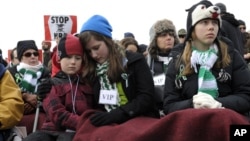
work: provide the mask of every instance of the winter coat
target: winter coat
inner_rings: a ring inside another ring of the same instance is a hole
[[[52,78],[53,84],[53,85],[50,92],[47,96],[43,101],[43,107],[46,113],[46,119],[42,126],[43,131],[44,130],[57,131],[65,131],[68,129],[73,130],[75,131],[81,114],[85,112],[86,110],[94,108],[93,107],[93,95],[91,87],[82,82],[81,77],[80,75],[79,77],[80,79],[78,85],[77,82],[77,78],[76,76],[72,76],[70,77],[71,81],[71,84],[67,75],[61,71],[60,71]],[[73,106],[74,104],[75,106],[74,108]],[[73,109],[75,108],[75,112]],[[75,102],[74,100],[75,97]]]
[[[215,99],[221,103],[223,107],[231,109],[239,113],[243,114],[247,113],[250,109],[250,72],[242,56],[232,46],[232,44],[228,44],[228,52],[231,58],[231,62],[228,66],[223,69],[214,67],[211,70],[216,79],[218,87],[219,97]],[[192,98],[198,91],[198,74],[196,73],[186,76],[186,79],[183,78],[177,79],[177,76],[180,72],[178,68],[175,63],[178,58],[178,54],[169,65],[169,68],[166,77],[164,96],[164,113],[167,114],[175,111],[189,108],[193,108]],[[172,53],[176,55],[184,49],[180,46],[175,48]],[[224,75],[224,78],[221,80],[222,77],[220,75],[223,70],[230,75]],[[176,84],[180,87],[179,89]]]
[[[238,27],[239,25],[238,21],[235,18],[233,14],[228,13],[224,13],[222,16],[222,25],[220,31],[221,35],[231,40],[235,49],[239,51],[242,56],[244,55],[244,40],[243,35],[239,29]]]
[[[6,68],[1,64],[0,65],[0,130],[6,129],[10,129],[16,125],[17,125],[20,120],[22,119],[23,115],[24,107],[24,103],[22,99],[21,92],[19,88],[15,82],[14,81],[9,71],[4,69]]]
[[[153,58],[149,53],[147,60],[148,58],[147,62],[151,71],[153,78],[156,77],[162,77],[159,75],[165,75],[167,72],[168,67],[170,60],[171,62],[172,57],[170,53],[170,51],[169,51],[165,53],[158,53],[157,56],[159,57],[163,57],[168,58],[168,62],[166,59],[165,61],[167,62],[162,61],[157,58]],[[163,104],[163,98],[164,84],[160,85],[155,85],[155,96],[157,104],[158,109],[161,110],[162,110]]]
[[[154,76],[159,75],[167,72],[165,71],[164,66],[164,62],[157,59],[155,59],[151,58],[151,55],[147,55],[149,56],[148,59],[150,59],[146,61],[148,61],[148,64],[153,75]],[[159,53],[158,55],[162,57],[169,57],[169,60],[171,60],[171,56],[169,56],[169,52],[165,53]]]
[[[154,99],[153,98],[154,90],[154,86],[152,76],[149,68],[143,55],[138,53],[126,52],[126,56],[128,60],[127,65],[126,64],[128,77],[125,81],[125,79],[121,79],[122,87],[129,102],[124,105],[120,106],[120,109],[127,115],[131,118],[138,116],[140,116],[159,117],[159,113],[156,107],[156,104]],[[95,99],[95,103],[99,108],[104,109],[104,105],[102,104],[98,104],[100,90],[100,86],[99,79],[98,76],[94,81],[93,88]]]

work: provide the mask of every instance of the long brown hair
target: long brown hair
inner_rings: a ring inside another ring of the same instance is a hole
[[[109,68],[107,74],[109,79],[111,83],[117,82],[120,80],[121,76],[120,76],[124,71],[124,69],[122,59],[124,57],[122,53],[120,53],[118,48],[119,48],[118,44],[115,43],[112,39],[105,36],[101,34],[91,31],[86,31],[80,34],[79,33],[79,38],[83,48],[84,48],[86,54],[85,55],[85,60],[84,58],[85,63],[83,71],[83,78],[87,79],[87,82],[93,82],[93,80],[96,76],[96,62],[90,55],[86,49],[86,46],[87,44],[92,38],[98,41],[104,41],[104,42],[108,48],[109,52],[108,61],[109,59]]]
[[[185,45],[184,50],[179,61],[177,61],[176,67],[178,68],[182,61],[185,65],[184,70],[183,69],[182,75],[185,76],[189,75],[195,72],[193,68],[191,68],[191,63],[190,59],[192,54],[192,40],[188,40]],[[217,44],[219,52],[218,53],[219,58],[217,60],[215,64],[215,67],[219,68],[220,67],[224,68],[229,65],[231,61],[230,57],[228,53],[228,45],[224,42],[220,40],[216,39],[215,42]],[[195,37],[193,34],[192,37]]]

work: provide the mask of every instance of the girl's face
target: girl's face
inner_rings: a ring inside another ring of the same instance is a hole
[[[39,52],[33,49],[30,49],[26,50],[23,54],[22,59],[21,57],[21,62],[22,62],[31,66],[35,66],[39,64],[39,58],[38,60],[39,56]]]
[[[196,37],[196,39],[194,39],[194,42],[205,45],[209,46],[213,43],[217,36],[219,28],[218,21],[219,20],[208,19],[204,19],[206,20],[202,20],[197,23],[194,30]]]
[[[60,64],[61,68],[62,71],[69,75],[77,74],[80,70],[82,66],[82,57],[79,55],[70,55],[67,57],[65,57],[60,60]]]
[[[165,52],[173,48],[175,39],[174,37],[174,33],[170,32],[164,32],[162,33],[158,36],[156,41],[158,46],[161,51]]]
[[[87,43],[86,48],[88,54],[89,52],[89,54],[97,63],[101,64],[105,62],[106,61],[107,61],[109,53],[109,50],[107,46],[104,41],[100,41],[96,40],[92,37],[90,41]]]

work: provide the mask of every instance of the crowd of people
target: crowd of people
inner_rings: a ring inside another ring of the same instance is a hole
[[[61,38],[57,37],[57,45],[51,49],[51,41],[44,40],[41,44],[43,53],[41,54],[34,40],[20,40],[10,54],[10,62],[5,61],[0,53],[0,141],[14,141],[18,140],[29,141],[56,141],[109,140],[133,140],[137,141],[168,140],[211,140],[216,141],[229,140],[230,134],[229,129],[231,124],[250,125],[250,33],[246,32],[246,23],[227,11],[226,4],[220,3],[214,4],[207,0],[202,0],[187,9],[187,17],[186,28],[177,29],[171,19],[164,18],[157,21],[149,28],[149,34],[150,40],[148,44],[138,43],[135,36],[132,32],[126,32],[122,40],[114,40],[112,36],[112,26],[108,19],[102,15],[93,15],[82,24],[80,31],[76,34],[67,33]],[[26,126],[27,136],[21,136],[16,129],[21,126]],[[219,127],[220,133],[214,133]],[[33,121],[31,125],[26,123]],[[42,60],[38,59],[42,56]]]

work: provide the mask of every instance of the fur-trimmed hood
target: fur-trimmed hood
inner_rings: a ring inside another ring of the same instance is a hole
[[[150,29],[149,33],[150,37],[150,42],[155,41],[153,40],[157,37],[156,36],[163,32],[167,31],[172,32],[174,33],[174,37],[177,39],[176,29],[175,26],[171,20],[165,19],[161,19],[163,20],[159,20],[154,24],[153,25]]]

